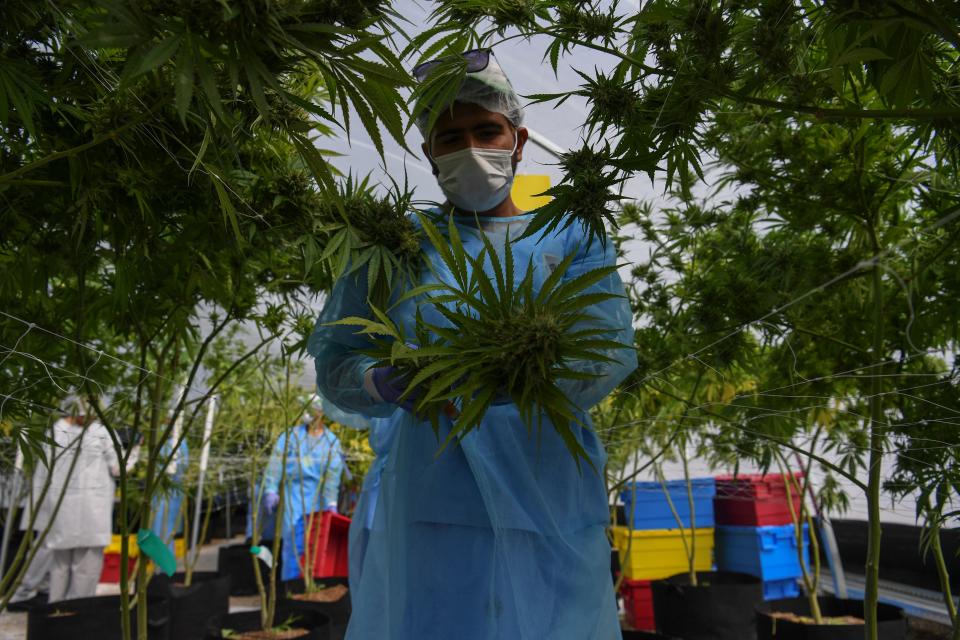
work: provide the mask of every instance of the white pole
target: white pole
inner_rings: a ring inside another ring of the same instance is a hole
[[[559,159],[561,154],[566,153],[566,150],[561,147],[545,136],[527,126],[529,141],[535,144],[555,157]]]
[[[171,455],[166,471],[170,476],[174,475],[177,471],[179,463],[179,457],[180,449],[179,442],[182,431],[183,423],[183,419],[186,408],[184,407],[178,414],[174,422],[170,438],[172,450]],[[174,407],[179,406],[187,391],[186,380],[181,387]]]
[[[211,396],[208,401],[208,406],[204,429],[201,455],[199,465],[198,486],[193,525],[191,544],[191,549],[197,549],[200,529],[200,520],[202,505],[205,475],[208,464],[210,444],[214,422],[214,417],[216,409],[217,396]]]
[[[17,504],[19,501],[21,489],[21,481],[23,465],[23,455],[22,450],[18,447],[16,455],[14,468],[9,479],[9,483],[5,483],[5,487],[8,491],[7,495],[8,503],[6,523],[0,548],[0,574],[4,573],[6,566],[6,562],[12,533],[15,526],[14,520],[16,515]]]

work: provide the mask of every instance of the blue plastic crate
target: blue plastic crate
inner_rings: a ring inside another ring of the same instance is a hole
[[[788,579],[763,581],[764,600],[771,600],[800,597],[800,589],[798,581],[795,577]]]
[[[794,525],[752,527],[744,526],[721,526],[716,527],[716,539],[715,554],[717,569],[723,571],[734,571],[756,575],[765,581],[777,581],[802,577],[802,571],[797,552],[797,544]],[[809,538],[807,525],[803,525],[803,550],[804,564],[809,567]]]
[[[664,493],[664,487],[658,482],[635,482],[627,485],[627,489],[621,492],[620,497],[625,506],[626,525],[637,530],[664,529],[680,529]],[[713,478],[695,478],[690,481],[694,499],[695,523],[691,522],[686,480],[667,481],[666,487],[678,515],[683,523],[683,528],[708,528],[714,526],[713,498],[715,494],[715,482]],[[637,501],[634,508],[634,496]],[[631,523],[631,513],[634,519]]]

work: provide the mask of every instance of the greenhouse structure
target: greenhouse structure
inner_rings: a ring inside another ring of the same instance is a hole
[[[0,20],[0,640],[288,640],[960,640],[960,92],[960,3],[951,0],[193,0],[9,0]]]

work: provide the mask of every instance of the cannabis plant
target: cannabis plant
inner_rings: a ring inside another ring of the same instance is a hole
[[[341,202],[328,201],[322,204],[318,216],[320,223],[316,230],[326,238],[325,247],[316,260],[327,265],[335,278],[352,273],[366,267],[368,291],[372,301],[379,306],[385,306],[392,290],[406,282],[413,282],[419,270],[421,233],[408,215],[412,192],[395,184],[386,197],[377,197],[370,189],[368,178],[357,180],[349,176],[339,187]],[[318,250],[316,241],[311,241],[311,256],[308,261],[312,263]]]
[[[611,293],[587,290],[617,269],[614,265],[594,269],[570,279],[566,277],[575,254],[568,255],[536,290],[532,263],[526,265],[525,274],[519,281],[509,236],[500,252],[480,229],[483,248],[476,256],[469,254],[451,217],[445,235],[429,218],[420,215],[421,226],[453,281],[435,277],[436,283],[423,285],[406,293],[400,300],[418,298],[420,308],[431,306],[448,322],[443,326],[427,321],[418,308],[411,336],[384,311],[373,305],[374,319],[350,317],[335,323],[360,327],[360,333],[372,336],[372,345],[365,352],[377,359],[376,366],[395,366],[407,386],[403,397],[411,400],[415,411],[430,421],[439,438],[440,415],[445,414],[454,422],[438,452],[479,425],[488,409],[495,404],[515,402],[530,434],[541,429],[546,416],[580,466],[581,458],[593,464],[575,436],[573,424],[583,424],[561,385],[566,380],[586,380],[595,376],[577,369],[576,361],[612,362],[603,351],[628,347],[605,337],[609,329],[592,327],[591,306],[617,296]]]

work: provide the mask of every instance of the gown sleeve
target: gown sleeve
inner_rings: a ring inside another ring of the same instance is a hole
[[[357,335],[357,327],[340,325],[332,326],[328,324],[351,316],[373,318],[367,299],[366,285],[367,275],[364,267],[355,273],[339,278],[325,303],[308,342],[307,350],[315,359],[317,389],[322,396],[344,411],[361,414],[366,417],[388,417],[396,407],[373,396],[365,384],[365,374],[375,361],[370,357],[358,352],[370,345],[364,336]]]
[[[637,359],[634,344],[634,331],[631,311],[625,288],[619,274],[615,271],[585,290],[581,294],[610,293],[618,295],[589,307],[586,312],[593,318],[576,326],[574,330],[591,329],[600,329],[605,331],[598,337],[620,343],[624,347],[599,350],[612,361],[575,360],[566,364],[575,371],[593,375],[588,379],[564,379],[559,382],[560,389],[581,410],[586,411],[604,398],[637,367]],[[564,281],[569,281],[594,269],[616,264],[616,253],[612,242],[608,237],[604,243],[578,232],[581,225],[574,224],[569,227],[565,250],[577,253],[564,277]]]
[[[266,468],[263,488],[264,494],[269,493],[279,493],[279,487],[282,469],[282,459],[284,447],[284,441],[288,434],[284,433],[279,436],[271,454]]]

